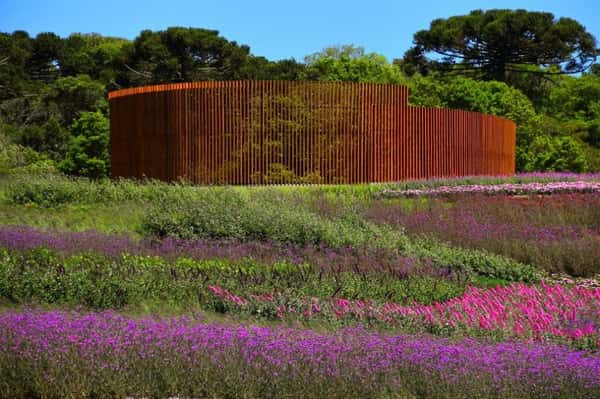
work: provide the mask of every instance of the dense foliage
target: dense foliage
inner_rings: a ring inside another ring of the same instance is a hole
[[[518,124],[517,171],[545,170],[570,171],[600,170],[600,76],[594,67],[580,76],[563,76],[558,73],[584,70],[595,60],[595,39],[576,21],[566,18],[557,21],[548,13],[502,10],[489,10],[433,21],[431,30],[416,33],[415,46],[404,59],[391,63],[383,56],[352,45],[329,47],[306,57],[303,63],[292,59],[273,61],[251,54],[249,47],[222,37],[214,30],[174,27],[159,31],[143,30],[133,41],[94,34],[74,34],[63,38],[47,31],[31,38],[27,32],[0,33],[0,140],[11,148],[0,156],[0,170],[44,161],[44,168],[55,167],[64,160],[61,169],[71,174],[95,177],[108,175],[110,169],[105,160],[108,150],[107,140],[102,139],[95,143],[105,148],[91,148],[90,137],[100,138],[105,134],[103,123],[89,125],[92,129],[83,134],[72,127],[85,112],[99,112],[107,118],[106,93],[111,90],[149,84],[200,80],[267,79],[371,82],[409,84],[412,105],[458,108],[494,114],[512,119]],[[421,53],[429,50],[465,56],[466,61],[456,63],[450,68],[433,68]],[[502,48],[503,52],[490,52],[476,44],[482,41],[489,47]],[[483,74],[472,73],[474,68]]]
[[[532,73],[528,67],[532,65],[544,67],[557,66],[558,70],[535,72],[540,74],[577,73],[585,71],[595,60],[598,53],[596,40],[581,24],[570,18],[555,19],[553,14],[545,12],[533,12],[521,9],[517,10],[492,9],[494,10],[475,10],[466,15],[435,19],[428,30],[422,30],[414,34],[414,47],[407,51],[406,60],[422,68],[424,55],[432,52],[441,57],[441,61],[433,61],[431,67],[440,67],[453,71],[470,72],[487,80],[505,81],[510,79],[509,74]]]

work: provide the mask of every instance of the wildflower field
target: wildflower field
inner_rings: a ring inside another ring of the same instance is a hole
[[[350,186],[207,187],[149,182],[73,180],[59,175],[11,175],[0,178],[0,398],[153,398],[600,398],[600,174],[536,173],[505,177],[475,177]]]

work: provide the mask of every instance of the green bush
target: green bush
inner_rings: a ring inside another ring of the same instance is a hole
[[[215,188],[208,190],[200,190],[191,195],[166,195],[153,203],[144,218],[142,229],[145,235],[162,237],[167,236],[189,239],[210,239],[231,238],[243,240],[274,241],[302,245],[308,244],[319,245],[323,244],[330,247],[351,246],[381,246],[391,248],[401,248],[404,244],[404,237],[402,233],[383,226],[377,226],[349,213],[341,217],[327,218],[313,212],[301,201],[295,201],[287,195],[277,195],[272,192],[253,192],[227,188]]]
[[[42,178],[27,174],[19,175],[7,182],[6,187],[6,197],[10,203],[19,204],[34,204],[43,207],[53,207],[68,203],[76,202],[77,197],[82,193],[75,182],[51,174],[42,176]]]
[[[73,123],[70,128],[71,137],[67,147],[66,157],[59,165],[60,170],[68,174],[83,176],[91,178],[96,178],[105,177],[109,174],[110,166],[110,159],[108,146],[109,142],[109,121],[100,111],[94,112],[82,112],[79,117]]]
[[[69,204],[80,205],[90,205],[129,201],[150,201],[164,195],[168,192],[176,193],[180,191],[185,192],[194,190],[182,189],[187,186],[150,181],[141,183],[131,180],[110,180],[106,179],[92,180],[86,178],[66,176],[59,174],[48,173],[41,168],[40,174],[32,166],[21,173],[13,173],[5,184],[6,198],[9,203],[16,204],[32,204],[48,208]]]
[[[540,280],[541,275],[534,267],[503,256],[498,255],[482,250],[469,249],[449,246],[432,239],[419,239],[413,241],[407,251],[412,255],[421,258],[429,258],[437,265],[453,269],[466,270],[481,276],[508,281],[535,282]]]
[[[524,170],[529,171],[540,171],[544,170],[557,171],[583,172],[587,170],[588,166],[583,146],[574,137],[564,136],[561,137],[537,136],[529,146],[523,156],[525,160]]]
[[[290,203],[285,197],[271,196],[244,195],[230,189],[212,189],[191,200],[179,198],[167,198],[151,207],[143,221],[143,231],[145,235],[162,237],[167,236],[189,239],[212,239],[233,238],[241,240],[273,241],[301,245],[311,244],[331,247],[356,246],[381,247],[397,250],[406,255],[433,261],[437,265],[458,271],[468,270],[475,274],[504,280],[529,282],[539,280],[540,276],[534,267],[485,251],[452,247],[434,240],[414,239],[410,240],[400,231],[387,226],[369,223],[350,210],[343,210],[333,217],[325,217],[306,209],[300,204]]]
[[[12,142],[7,131],[10,128],[0,120],[0,174],[6,174],[12,172],[16,169],[28,168],[31,167],[35,170],[40,165],[44,164],[49,165],[51,162],[31,148],[18,144]]]

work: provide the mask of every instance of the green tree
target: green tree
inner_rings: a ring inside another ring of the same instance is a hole
[[[218,31],[194,28],[171,27],[166,30],[160,31],[143,30],[133,43],[125,47],[126,57],[124,66],[125,70],[119,82],[122,86],[161,83],[206,80],[217,80],[236,79],[240,77],[240,70],[249,57],[249,46],[239,45],[234,41],[229,41],[219,35]]]
[[[556,84],[551,87],[540,103],[540,110],[544,115],[543,130],[553,136],[567,136],[575,138],[584,146],[584,151],[589,169],[597,171],[600,166],[600,76],[591,73],[576,77],[564,76],[557,80]]]
[[[71,138],[69,142],[66,157],[59,165],[59,169],[65,173],[93,178],[100,178],[108,175],[110,167],[109,148],[109,123],[107,118],[100,112],[82,112],[77,120],[76,119],[70,128]]]
[[[584,119],[588,120],[593,119],[600,118],[600,76],[591,74],[587,74],[580,77],[562,77],[552,88],[542,103],[542,107],[544,111],[561,119]]]
[[[51,32],[44,32],[37,35],[33,41],[33,45],[32,52],[27,65],[28,71],[31,78],[48,83],[60,76],[60,69],[59,56],[62,46],[62,39],[57,35]]]
[[[416,105],[442,107],[468,110],[506,117],[521,125],[525,124],[535,117],[535,110],[530,100],[520,91],[501,82],[491,81],[480,81],[463,77],[454,77],[450,79],[442,79],[434,75],[427,77],[416,76],[408,83],[411,90],[410,103]]]
[[[323,58],[330,58],[335,60],[339,60],[343,58],[357,59],[365,56],[365,51],[364,47],[360,46],[356,46],[352,44],[346,45],[341,45],[325,47],[320,51],[309,55],[304,58],[305,64],[310,65]]]
[[[45,104],[55,104],[65,126],[69,126],[77,116],[79,112],[88,111],[105,110],[107,106],[107,102],[105,98],[106,93],[105,86],[101,83],[92,79],[87,75],[79,75],[63,77],[58,79],[50,85],[47,93],[44,98]]]
[[[374,53],[364,54],[364,50],[351,46],[345,47],[346,51],[340,50],[337,47],[330,51],[327,47],[321,52],[307,57],[309,63],[306,69],[301,75],[304,80],[336,81],[363,82],[378,83],[394,83],[398,84],[407,82],[399,67],[388,62],[384,56]]]
[[[21,96],[29,90],[32,84],[28,69],[28,64],[32,54],[33,48],[33,41],[27,32],[21,31],[16,31],[11,34],[7,33],[0,33],[0,102],[9,99]]]
[[[600,125],[600,76],[591,74],[587,74],[580,77],[562,77],[558,83],[552,87],[544,98],[541,105],[541,110],[545,113],[552,116],[569,134],[576,135],[584,141],[593,146],[600,147],[600,137],[598,137],[598,128]]]
[[[118,76],[119,69],[123,68],[125,47],[130,42],[125,39],[113,37],[107,37],[96,34],[89,34],[75,33],[64,39],[63,43],[59,56],[60,71],[62,76],[89,75],[92,79],[101,81],[104,84],[114,84]]]
[[[286,59],[274,62],[268,60],[264,57],[250,56],[240,68],[239,74],[241,79],[262,80],[299,80],[301,77],[305,69],[305,65],[296,61],[293,59]]]
[[[553,137],[544,135],[540,135],[534,139],[524,155],[526,161],[523,169],[526,171],[562,171],[583,172],[587,170],[588,166],[583,147],[572,137],[565,136],[559,137]]]
[[[480,81],[463,77],[441,78],[435,74],[427,77],[415,76],[409,81],[410,93],[409,101],[413,105],[462,109],[490,114],[505,117],[514,121],[518,126],[538,129],[539,121],[532,103],[522,92],[501,82],[491,81]]]
[[[10,131],[12,128],[0,120],[0,174],[4,173],[14,168],[22,167],[36,162],[40,160],[40,155],[30,148],[14,143],[11,139]]]
[[[53,117],[45,123],[41,125],[28,125],[21,128],[13,130],[13,137],[18,144],[28,147],[42,154],[45,154],[52,159],[57,161],[63,159],[66,152],[67,145],[69,138],[69,132],[61,125],[57,119]]]
[[[569,18],[555,19],[553,14],[545,12],[533,12],[522,10],[493,9],[484,11],[475,10],[466,15],[455,16],[445,19],[436,19],[431,22],[429,29],[418,31],[414,36],[414,46],[405,53],[405,61],[418,65],[423,63],[423,55],[435,55],[435,58],[429,58],[429,64],[446,71],[467,73],[478,78],[489,80],[506,81],[508,73],[515,74],[521,73],[530,75],[539,74],[547,75],[567,73],[578,73],[584,71],[592,65],[598,54],[596,39],[578,22]],[[534,70],[530,66],[537,66],[545,69]],[[548,69],[554,65],[556,70]]]

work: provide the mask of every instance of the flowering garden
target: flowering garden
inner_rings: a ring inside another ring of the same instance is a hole
[[[349,186],[207,187],[149,182],[77,180],[58,176],[7,176],[0,181],[0,397],[21,398],[105,397],[332,398],[600,398],[600,174],[559,174],[547,173]]]

